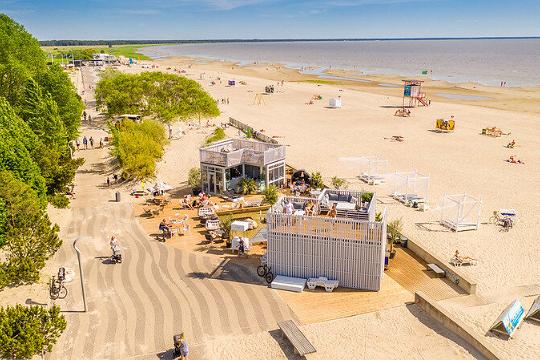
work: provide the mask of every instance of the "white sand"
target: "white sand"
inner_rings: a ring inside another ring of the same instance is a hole
[[[383,311],[321,323],[302,326],[301,329],[316,349],[316,353],[310,355],[309,359],[446,359],[466,359],[479,358],[479,354],[473,351],[461,341],[436,323],[414,305],[403,306]],[[277,331],[270,333],[262,333],[250,336],[221,338],[207,344],[205,348],[205,356],[210,359],[296,359],[289,343],[281,338],[281,331]]]
[[[419,212],[396,203],[386,204],[391,219],[403,217],[405,234],[419,242],[431,252],[443,259],[449,259],[457,248],[462,253],[479,259],[479,266],[457,270],[478,283],[480,294],[538,282],[540,275],[540,250],[537,245],[537,235],[540,231],[540,191],[540,142],[537,132],[539,117],[533,113],[506,111],[453,103],[433,103],[431,107],[414,109],[412,118],[394,118],[395,105],[401,105],[400,90],[395,90],[397,98],[348,89],[340,91],[334,86],[303,83],[287,83],[272,95],[264,96],[265,105],[254,105],[255,93],[262,91],[268,80],[242,75],[227,75],[220,66],[214,71],[207,65],[194,65],[186,76],[197,79],[203,70],[207,76],[200,82],[216,98],[230,98],[230,105],[219,105],[223,113],[214,123],[225,122],[229,115],[277,137],[287,146],[287,160],[292,166],[321,171],[326,180],[335,175],[349,179],[353,188],[371,188],[383,196],[391,191],[385,186],[368,187],[355,179],[360,170],[338,159],[351,156],[378,155],[390,161],[390,171],[417,171],[431,175],[430,194],[431,211]],[[303,327],[319,351],[318,358],[421,358],[467,358],[468,354],[453,342],[433,331],[434,323],[429,319],[423,324],[404,307],[393,310]],[[519,214],[519,221],[509,233],[502,233],[493,225],[485,224],[477,231],[457,234],[422,230],[417,224],[436,222],[440,216],[437,205],[443,195],[466,193],[482,199],[483,205],[481,221],[486,223],[493,210],[501,208],[516,208]],[[181,139],[172,141],[159,168],[159,177],[177,186],[185,182],[188,169],[198,165],[198,147],[212,129],[190,130]],[[208,358],[283,358],[284,351],[267,333],[254,336],[219,339],[207,346]],[[538,343],[540,336],[535,330],[528,330],[520,340],[501,343],[500,348],[518,358],[540,358]],[[453,309],[469,322],[480,324],[479,329],[486,333],[486,324],[496,319],[501,303],[494,310],[466,312],[466,306],[457,304]],[[436,118],[451,116],[457,118],[457,131],[453,134],[431,133]],[[482,127],[497,126],[513,135],[500,138],[491,138],[479,135]],[[340,109],[327,109],[328,98],[342,95],[344,107]],[[248,86],[225,87],[227,78],[246,81]],[[514,165],[503,161],[513,154],[524,161],[526,165]],[[315,94],[323,95],[323,100],[309,106],[304,104]],[[405,136],[405,143],[396,143],[385,139],[394,135]],[[514,138],[520,146],[510,151],[503,146]],[[224,82],[213,86],[208,83],[219,74]],[[161,63],[161,70],[175,62],[171,61]],[[138,72],[141,68],[130,68],[129,72]]]

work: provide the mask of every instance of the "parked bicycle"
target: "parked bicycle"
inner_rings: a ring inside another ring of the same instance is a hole
[[[261,265],[257,267],[257,272],[258,276],[262,277],[266,278],[265,279],[268,284],[272,283],[273,279],[274,279],[274,275],[271,270],[271,266],[270,268],[267,264],[266,258],[266,254],[261,257]]]
[[[65,267],[60,267],[58,271],[58,277],[53,276],[50,281],[49,289],[50,293],[50,298],[54,300],[59,299],[64,299],[67,295],[67,289],[64,284],[65,278]]]

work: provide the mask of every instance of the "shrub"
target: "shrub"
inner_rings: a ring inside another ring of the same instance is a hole
[[[403,226],[402,222],[402,218],[398,218],[400,219],[395,219],[388,223],[387,225],[388,241],[390,245],[390,251],[393,251],[393,244],[399,241],[400,239],[401,234]]]
[[[188,185],[193,189],[199,189],[201,185],[202,180],[201,177],[201,173],[200,168],[196,167],[189,169],[188,178]]]
[[[214,130],[213,134],[206,139],[206,144],[211,144],[211,143],[219,141],[225,139],[226,136],[225,133],[224,129],[220,127],[219,127]]]
[[[346,189],[348,184],[347,183],[345,179],[340,178],[336,176],[333,176],[331,180],[332,186],[336,189]]]
[[[247,128],[244,132],[246,136],[246,138],[250,139],[253,138],[253,130],[251,128]]]
[[[39,306],[24,306],[19,304],[15,306],[8,306],[4,308],[0,308],[0,342],[2,345],[0,348],[0,357],[4,359],[30,359],[36,355],[41,355],[45,352],[50,352],[59,337],[66,328],[66,321],[58,306],[54,306],[49,309]]]
[[[239,192],[240,192],[245,195],[253,193],[257,191],[258,189],[257,182],[253,179],[247,178],[243,178],[238,182]]]
[[[263,193],[264,197],[264,201],[269,204],[272,205],[276,203],[278,199],[279,193],[278,188],[274,185],[272,184],[265,188],[265,189]]]
[[[373,197],[373,193],[369,192],[363,192],[361,198],[362,202],[371,202],[371,201]]]
[[[320,189],[324,188],[324,185],[322,177],[320,173],[321,172],[316,171],[311,174],[311,184],[310,182],[311,187],[318,189]]]

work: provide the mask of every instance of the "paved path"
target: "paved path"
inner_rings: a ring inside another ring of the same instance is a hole
[[[272,290],[258,283],[254,270],[221,263],[221,259],[215,256],[179,250],[149,238],[138,225],[125,192],[120,203],[113,202],[115,189],[104,187],[104,181],[108,171],[108,149],[98,149],[78,152],[87,160],[75,178],[77,199],[73,201],[69,212],[70,224],[61,231],[65,243],[54,258],[54,263],[78,269],[72,243],[75,238],[79,238],[89,312],[77,312],[83,308],[78,270],[76,280],[68,285],[69,295],[66,300],[55,301],[66,311],[68,327],[48,359],[82,359],[171,358],[172,335],[184,331],[190,344],[192,359],[204,359],[203,344],[214,337],[225,335],[246,334],[277,328],[277,321],[294,317],[289,309]],[[115,265],[108,264],[106,259],[110,254],[108,239],[113,234],[117,234],[124,252],[124,263]],[[101,129],[85,127],[82,132],[98,138],[106,135]]]

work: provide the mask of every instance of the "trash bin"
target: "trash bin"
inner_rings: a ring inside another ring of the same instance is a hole
[[[116,192],[115,195],[116,202],[120,202],[121,196],[120,197],[120,192]]]

